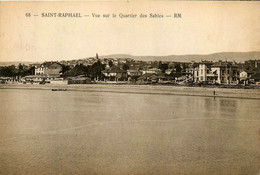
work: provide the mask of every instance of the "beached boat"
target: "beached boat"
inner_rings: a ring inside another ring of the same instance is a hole
[[[67,89],[52,89],[52,91],[67,91]]]

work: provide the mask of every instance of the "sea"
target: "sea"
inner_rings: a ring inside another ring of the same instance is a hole
[[[148,175],[152,174],[161,175],[167,174],[186,175],[260,175],[260,100],[254,99],[226,98],[196,96],[153,94],[81,91],[56,91],[36,89],[0,89],[0,175],[7,175],[84,175],[89,174]]]

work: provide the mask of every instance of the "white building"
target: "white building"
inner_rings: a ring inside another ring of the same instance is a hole
[[[216,72],[217,76],[217,80],[216,82],[220,84],[238,84],[239,74],[238,70],[238,66],[234,65],[233,64],[229,62],[224,62],[220,61],[211,66],[211,70],[215,72]]]
[[[246,70],[242,71],[239,73],[239,76],[240,80],[244,80],[250,78],[254,73],[255,72],[245,71]]]
[[[62,67],[59,63],[53,62],[46,62],[40,65],[40,66],[35,68],[35,75],[51,74],[54,74],[59,75],[62,69]]]
[[[47,69],[42,65],[41,65],[37,68],[35,68],[35,75],[37,75],[44,74],[44,70]]]
[[[142,74],[150,73],[153,74],[153,73],[156,74],[162,73],[162,70],[161,70],[157,68],[150,68],[152,69],[142,70]]]
[[[201,62],[197,68],[194,68],[193,73],[194,82],[202,82],[215,83],[217,79],[217,73],[216,71],[211,69],[211,67],[213,63],[211,62]]]

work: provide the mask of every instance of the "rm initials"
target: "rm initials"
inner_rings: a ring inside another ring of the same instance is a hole
[[[174,13],[174,18],[182,18],[181,13]]]

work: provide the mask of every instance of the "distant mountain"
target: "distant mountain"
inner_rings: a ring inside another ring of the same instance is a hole
[[[27,65],[32,64],[37,62],[0,62],[0,66],[8,66],[13,65],[18,66],[20,63],[23,64]]]
[[[216,53],[205,55],[200,54],[188,55],[178,55],[158,56],[136,56],[125,54],[115,54],[111,55],[99,56],[101,58],[130,58],[135,60],[148,61],[168,61],[185,62],[189,62],[193,61],[198,62],[202,60],[214,61],[215,62],[219,60],[226,60],[230,61],[243,62],[247,60],[252,60],[259,59],[260,61],[260,52],[222,52],[220,53]],[[0,66],[18,65],[20,63],[27,65],[37,62],[0,62]]]
[[[251,60],[260,59],[260,52],[222,52],[220,53],[216,53],[205,55],[195,54],[197,55],[178,55],[158,56],[136,56],[124,54],[118,54],[103,56],[98,56],[101,58],[131,58],[135,60],[150,61],[168,61],[187,62],[194,61],[198,62],[202,60],[214,61],[223,60],[233,61],[233,60],[237,62],[243,62],[247,60]]]

